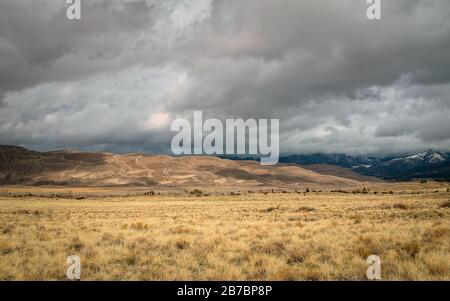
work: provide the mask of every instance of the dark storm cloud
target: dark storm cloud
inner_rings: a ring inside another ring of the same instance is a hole
[[[4,94],[0,107],[0,140],[4,143],[21,144],[38,148],[65,147],[119,151],[141,150],[167,153],[172,135],[169,131],[170,120],[178,116],[191,116],[194,109],[203,109],[205,117],[232,118],[281,118],[281,152],[339,152],[381,154],[408,152],[433,147],[444,150],[450,149],[449,119],[450,101],[450,2],[443,0],[424,1],[420,0],[382,1],[382,21],[366,20],[366,1],[354,0],[301,1],[297,0],[196,1],[102,0],[83,1],[82,21],[68,21],[65,17],[65,1],[19,1],[0,1],[0,95]]]
[[[274,1],[237,1],[230,12],[234,16],[232,28],[203,35],[193,42],[193,53],[203,52],[208,56],[191,61],[196,76],[200,76],[199,86],[208,81],[217,86],[228,80],[236,82],[222,100],[227,104],[229,99],[252,98],[269,106],[278,107],[280,102],[291,105],[306,101],[310,98],[319,99],[328,94],[353,96],[357,90],[375,85],[391,85],[408,73],[414,82],[430,84],[448,82],[450,78],[450,53],[448,49],[450,45],[450,3],[441,1],[431,4],[417,1],[415,6],[411,4],[405,5],[404,1],[384,2],[384,20],[378,23],[368,22],[365,18],[365,1],[320,1],[285,1],[280,5]],[[217,76],[217,70],[221,70],[221,74]]]
[[[17,1],[1,1],[0,6],[0,91],[21,89],[44,82],[59,80],[72,80],[98,72],[115,70],[123,68],[137,62],[120,57],[126,52],[131,52],[140,46],[139,33],[152,28],[152,5],[144,1],[88,1],[83,2],[83,20],[79,22],[69,21],[66,17],[65,1],[39,1],[19,0]]]

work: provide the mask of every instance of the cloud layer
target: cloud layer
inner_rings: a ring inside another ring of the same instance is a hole
[[[83,2],[81,22],[66,20],[65,1],[0,1],[0,140],[2,144],[18,144],[39,149],[60,148],[76,148],[88,150],[170,152],[170,122],[173,118],[191,116],[194,110],[203,110],[206,117],[229,118],[280,118],[280,148],[282,153],[339,152],[377,155],[396,154],[432,148],[446,151],[450,150],[450,18],[450,3],[445,0],[410,0],[382,1],[382,21],[366,20],[366,2],[358,0],[323,1],[273,0],[222,1],[204,0],[185,1],[117,0],[92,0]]]

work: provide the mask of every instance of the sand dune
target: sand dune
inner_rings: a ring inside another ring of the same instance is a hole
[[[322,187],[353,186],[360,185],[365,179],[351,179],[330,175],[326,175],[297,166],[288,165],[262,166],[257,162],[249,161],[234,161],[205,156],[199,157],[174,157],[159,155],[148,155],[137,153],[121,155],[109,153],[92,153],[72,151],[56,151],[41,153],[14,146],[0,146],[0,183],[4,185],[18,184],[25,185],[95,186],[134,186],[201,187],[242,187],[265,186],[283,187],[287,186],[297,187],[318,186]]]
[[[317,172],[321,174],[330,175],[351,179],[359,181],[378,182],[383,182],[383,180],[375,177],[361,175],[349,169],[333,165],[327,164],[314,164],[312,165],[306,165],[302,166],[303,168]]]

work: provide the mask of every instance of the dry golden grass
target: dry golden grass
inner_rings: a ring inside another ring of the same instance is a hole
[[[450,194],[444,190],[437,192],[418,188],[418,193],[396,191],[392,194],[311,193],[307,194],[285,193],[254,194],[234,196],[184,197],[153,196],[100,198],[77,200],[28,197],[18,198],[0,197],[0,279],[29,280],[42,280],[65,279],[66,257],[72,253],[81,257],[83,280],[137,279],[142,280],[313,280],[336,279],[365,280],[367,267],[366,258],[372,254],[380,255],[382,262],[382,278],[388,280],[450,280],[450,209],[448,205]]]

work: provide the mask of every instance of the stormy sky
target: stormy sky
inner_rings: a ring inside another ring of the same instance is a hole
[[[450,150],[450,0],[408,0],[382,1],[382,21],[369,21],[366,17],[366,0],[82,0],[82,20],[67,20],[65,0],[0,0],[0,144],[20,145],[38,150],[69,149],[122,152],[170,153],[170,142],[174,134],[170,129],[170,123],[175,118],[192,116],[194,110],[202,110],[206,118],[280,118],[280,149],[283,154],[312,152],[387,155],[410,153],[427,149]]]

